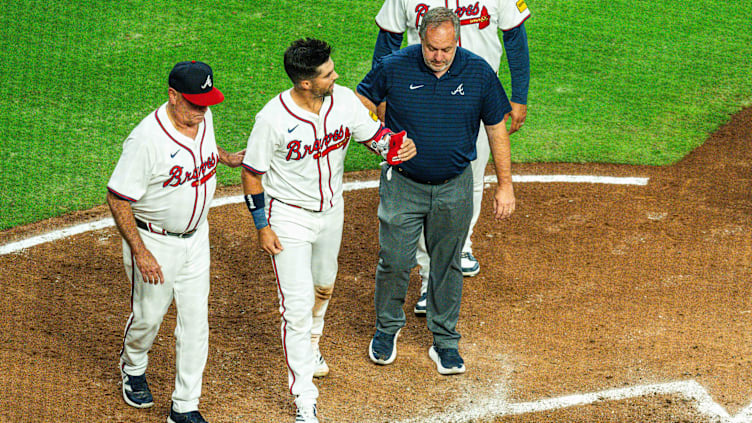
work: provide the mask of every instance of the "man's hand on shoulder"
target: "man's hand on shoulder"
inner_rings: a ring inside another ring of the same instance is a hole
[[[227,152],[223,149],[221,147],[217,147],[220,162],[227,166],[231,168],[235,168],[241,165],[243,161],[246,149],[244,149],[235,153],[231,154]]]

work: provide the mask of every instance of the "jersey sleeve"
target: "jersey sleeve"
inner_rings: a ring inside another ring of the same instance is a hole
[[[408,18],[406,14],[404,0],[385,0],[375,19],[376,23],[381,29],[389,32],[403,34],[407,27]]]
[[[246,152],[242,165],[246,169],[254,174],[263,175],[269,170],[270,164],[276,147],[279,141],[279,136],[277,132],[270,121],[266,118],[265,114],[259,113],[256,117],[256,122],[252,130],[247,143]]]
[[[499,29],[506,31],[516,27],[520,25],[530,17],[530,11],[525,0],[499,0]]]
[[[148,187],[154,162],[155,153],[151,147],[147,139],[138,136],[137,134],[131,133],[128,138],[124,141],[122,153],[108,183],[107,187],[110,192],[120,198],[132,202],[136,202],[144,195]]]

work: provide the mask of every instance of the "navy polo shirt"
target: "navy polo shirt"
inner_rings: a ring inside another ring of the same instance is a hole
[[[416,178],[431,181],[441,181],[459,175],[477,155],[475,146],[480,123],[495,125],[502,121],[505,114],[511,111],[511,105],[497,76],[485,60],[465,49],[458,47],[450,69],[438,79],[424,62],[420,45],[412,45],[384,57],[366,76],[357,87],[357,91],[375,104],[387,101],[386,126],[396,132],[404,129],[417,146],[417,156],[399,166]]]

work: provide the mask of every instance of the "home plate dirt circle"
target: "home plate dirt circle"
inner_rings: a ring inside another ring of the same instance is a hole
[[[490,218],[490,188],[473,241],[482,272],[465,283],[459,330],[463,337],[459,345],[469,371],[461,376],[441,377],[426,352],[432,340],[424,320],[410,314],[399,341],[399,356],[392,366],[374,366],[365,352],[374,328],[373,279],[378,251],[377,190],[372,187],[345,192],[346,214],[338,277],[321,347],[332,373],[318,382],[321,422],[677,422],[752,422],[752,191],[752,110],[742,111],[681,162],[669,167],[556,164],[519,164],[512,167],[516,176],[563,175],[647,178],[644,185],[540,181],[516,183],[517,211],[511,219],[499,223]],[[155,400],[154,408],[138,411],[122,403],[116,361],[129,308],[130,287],[122,269],[120,237],[112,226],[106,226],[1,254],[0,385],[0,421],[113,422],[163,422],[167,413],[174,375],[174,310],[170,311],[151,352],[148,374]],[[211,209],[212,276],[210,353],[203,384],[201,411],[210,422],[291,422],[295,418],[279,338],[278,302],[270,259],[257,248],[252,222],[243,204],[231,202]],[[106,208],[99,208],[0,232],[0,248],[63,228],[109,218]],[[418,295],[418,275],[414,271],[406,305],[410,310]],[[375,171],[346,174],[347,182],[374,180]],[[227,198],[241,194],[236,186],[221,191]]]

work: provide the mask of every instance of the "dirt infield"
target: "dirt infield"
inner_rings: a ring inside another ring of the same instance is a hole
[[[487,201],[474,237],[474,249],[482,267],[479,276],[466,279],[459,329],[463,336],[460,347],[469,369],[464,376],[440,377],[426,353],[432,339],[423,320],[410,314],[399,341],[399,356],[393,365],[381,368],[370,363],[365,351],[374,327],[373,278],[378,249],[375,189],[348,192],[340,269],[321,348],[332,370],[329,376],[319,381],[321,422],[632,422],[691,422],[752,420],[752,286],[752,147],[752,109],[746,109],[679,164],[665,168],[600,165],[540,164],[514,165],[514,174],[570,174],[650,177],[647,186],[546,183],[517,183],[518,210],[511,220],[493,223]],[[149,380],[156,400],[153,409],[137,410],[126,406],[120,397],[117,359],[129,305],[130,288],[122,268],[120,238],[115,229],[107,227],[0,257],[0,422],[164,422],[168,410],[174,370],[174,308],[170,311],[150,356]],[[212,289],[210,300],[210,354],[205,374],[201,410],[210,422],[290,422],[294,419],[280,343],[277,295],[269,258],[258,250],[250,217],[241,203],[211,209]],[[0,233],[0,245],[61,226],[108,216],[104,207]],[[414,272],[406,309],[417,299],[418,276]],[[349,180],[373,178],[373,172],[346,175]],[[237,186],[222,193],[238,194]]]

